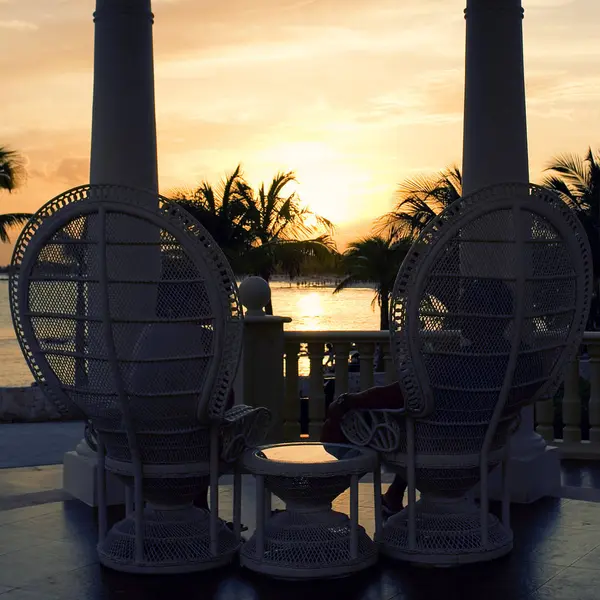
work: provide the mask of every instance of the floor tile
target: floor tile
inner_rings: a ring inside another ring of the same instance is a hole
[[[599,546],[573,564],[574,567],[591,569],[594,570],[600,570],[600,546]]]
[[[511,555],[491,563],[447,569],[420,568],[386,560],[368,571],[346,579],[308,583],[282,582],[259,576],[235,566],[215,572],[182,576],[150,577],[127,575],[105,569],[98,564],[95,548],[97,537],[97,512],[76,501],[0,511],[0,586],[0,600],[124,600],[263,600],[355,600],[506,600],[584,600],[600,598],[600,506],[574,500],[546,499],[534,504],[512,507],[512,523],[515,535],[515,549]],[[359,486],[359,520],[369,534],[373,534],[374,514],[371,483],[362,480]],[[253,479],[244,477],[242,521],[252,529],[255,521]],[[220,495],[221,517],[231,519],[231,487],[223,484]],[[334,502],[335,509],[348,511],[348,492]],[[122,507],[110,510],[109,521],[113,522],[123,517]],[[274,497],[273,508],[282,508],[282,502]],[[492,505],[492,510],[498,512],[498,505]]]
[[[378,586],[372,572],[345,579],[320,582],[285,582],[259,576],[234,566],[214,572],[175,576],[137,576],[118,573],[103,568],[95,564],[33,582],[27,589],[40,594],[47,593],[65,600],[111,600],[119,598],[130,600],[172,600],[182,598],[189,600],[305,600],[309,598],[351,598],[355,600],[388,600],[394,595],[392,590],[384,586]]]
[[[21,589],[23,588],[16,588],[0,596],[4,600],[62,600],[59,596],[55,596],[44,591]]]
[[[54,503],[44,504],[0,511],[0,526],[7,524],[30,519],[39,516],[62,510],[63,506],[63,502],[58,502]]]
[[[512,599],[519,600],[534,592],[562,570],[562,567],[540,563],[524,562],[513,556],[508,556],[492,562],[444,569],[396,563],[386,560],[382,561],[382,579],[387,588],[397,592],[398,598],[414,600],[442,598],[446,600],[450,598],[481,600]]]
[[[600,536],[597,531],[591,531],[576,529],[561,528],[556,530],[550,535],[545,538],[541,538],[535,534],[529,541],[523,535],[519,536],[519,531],[515,531],[515,548],[514,553],[526,561],[536,561],[565,567],[571,565],[586,555],[600,545]]]
[[[597,600],[600,596],[600,571],[573,567],[569,567],[558,574],[538,590],[534,598],[537,600]]]
[[[15,587],[22,587],[35,579],[48,576],[65,571],[69,571],[96,561],[97,559],[95,548],[72,541],[56,541],[20,550],[0,556],[0,584]]]

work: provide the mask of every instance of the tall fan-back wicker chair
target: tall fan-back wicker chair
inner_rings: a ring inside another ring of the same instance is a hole
[[[207,569],[229,563],[240,546],[240,502],[239,473],[235,479],[233,530],[218,518],[218,479],[247,447],[262,443],[269,424],[269,411],[242,406],[226,407],[241,351],[243,321],[234,276],[224,255],[203,227],[179,206],[156,194],[110,185],[76,187],[47,203],[30,221],[19,238],[13,255],[10,300],[17,337],[35,378],[53,400],[76,404],[92,423],[98,434],[100,539],[98,547],[101,563],[120,571],[149,573],[177,573]],[[104,479],[107,470],[118,475],[128,485],[127,517],[107,531]],[[205,495],[210,486],[210,511],[193,507],[194,497]]]
[[[381,452],[382,463],[408,480],[409,506],[386,522],[379,540],[382,554],[411,562],[444,565],[491,560],[513,549],[505,484],[502,522],[488,512],[487,473],[507,458],[510,435],[518,425],[520,409],[552,394],[560,380],[564,364],[574,356],[581,341],[591,298],[591,257],[586,235],[575,215],[555,194],[534,185],[507,184],[492,186],[456,201],[429,225],[415,243],[398,272],[391,304],[391,345],[405,409],[396,411],[352,411],[341,423],[346,436],[355,444],[371,446]],[[469,498],[469,490],[481,483],[480,509]],[[415,487],[422,495],[416,503]]]

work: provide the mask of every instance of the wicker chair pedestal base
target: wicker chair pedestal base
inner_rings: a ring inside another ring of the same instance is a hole
[[[247,543],[243,545],[240,555],[241,564],[250,570],[280,579],[299,580],[342,577],[354,574],[373,565],[377,560],[377,550],[375,545],[361,526],[357,527],[357,557],[351,557],[351,522],[347,515],[329,510],[323,512],[306,514],[288,511],[277,513],[268,520],[264,529],[264,552],[257,554],[257,535],[253,535]]]
[[[465,499],[450,501],[424,497],[415,504],[416,518],[416,543],[413,550],[409,545],[409,513],[407,508],[389,519],[384,526],[380,540],[380,553],[394,559],[406,561],[417,564],[436,566],[452,566],[493,560],[509,553],[513,547],[513,533],[500,522],[494,515],[488,514],[487,521],[487,544],[482,538],[481,515],[479,508],[473,503]]]
[[[228,526],[220,519],[217,524],[217,545],[216,552],[211,551],[210,514],[207,510],[190,507],[179,509],[170,509],[164,510],[149,508],[144,509],[143,532],[143,556],[136,558],[135,512],[116,524],[107,532],[106,538],[97,545],[100,562],[106,567],[123,572],[145,574],[171,574],[195,572],[217,568],[231,563],[240,547],[240,542]]]
[[[309,443],[270,444],[247,452],[243,458],[244,467],[256,476],[256,531],[240,552],[241,564],[251,570],[280,579],[303,580],[343,577],[367,568],[376,562],[378,554],[376,545],[358,523],[359,503],[359,479],[368,472],[373,472],[375,481],[373,488],[375,503],[381,499],[378,459],[374,451],[340,444]],[[332,510],[332,502],[349,488],[349,515]],[[277,495],[286,505],[286,511],[271,514],[271,494]],[[376,530],[380,524],[376,518]]]

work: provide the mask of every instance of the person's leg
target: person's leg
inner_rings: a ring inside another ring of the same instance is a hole
[[[403,500],[407,485],[405,481],[397,474],[388,489],[383,496],[383,502],[386,508],[391,512],[397,512],[403,509]]]

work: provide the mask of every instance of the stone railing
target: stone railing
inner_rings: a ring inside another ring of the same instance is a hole
[[[0,422],[4,423],[9,422],[39,422],[65,420],[54,404],[46,397],[41,388],[36,385],[19,387],[6,387],[0,388]]]
[[[284,326],[290,319],[266,316],[262,310],[270,296],[270,290],[258,283],[256,288],[242,287],[239,292],[247,311],[243,361],[237,388],[245,403],[267,406],[272,412],[274,419],[273,439],[292,441],[301,438],[301,403],[308,407],[308,438],[318,439],[325,415],[325,382],[333,380],[333,398],[346,391],[356,391],[391,382],[394,378],[387,331],[287,331]],[[586,332],[584,339],[584,354],[568,367],[564,388],[555,398],[536,403],[535,411],[536,430],[549,444],[558,446],[563,458],[600,458],[600,333]],[[349,356],[351,349],[357,350],[360,358],[358,372],[350,372]],[[332,344],[335,369],[329,373],[323,368],[324,360],[331,358],[325,344]],[[382,372],[375,372],[374,362],[376,347],[381,351]]]
[[[589,458],[600,459],[600,332],[586,332],[584,336],[584,353],[567,367],[563,390],[555,398],[536,403],[536,430],[547,442],[559,447],[562,458]]]
[[[366,389],[376,384],[392,383],[394,379],[393,367],[389,350],[389,333],[385,331],[284,331],[285,382],[285,394],[283,408],[283,428],[284,438],[288,440],[296,439],[300,436],[301,430],[299,402],[301,398],[308,398],[308,434],[311,439],[318,438],[324,420],[326,405],[324,382],[328,378],[335,384],[331,394],[336,397],[345,392]],[[302,350],[306,350],[309,363],[309,372],[306,379],[299,374],[299,357]],[[359,359],[356,365],[358,371],[351,373],[349,359],[352,348],[358,351]],[[381,359],[382,371],[378,373],[373,372],[377,347],[382,354]],[[325,357],[334,359],[334,370],[329,373],[324,373],[323,365]],[[331,344],[333,349],[333,357],[326,355],[326,344]]]

